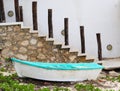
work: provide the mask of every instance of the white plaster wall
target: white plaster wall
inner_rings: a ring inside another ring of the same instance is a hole
[[[23,23],[25,27],[30,27],[32,31],[33,29],[33,25],[32,12],[32,0],[20,0],[19,3],[22,7],[23,5]]]
[[[64,37],[65,36],[61,35],[61,32],[64,28],[64,18],[67,18],[65,17],[69,18],[69,33],[70,37],[69,35],[70,44],[73,44],[70,46],[73,46],[75,48],[80,48],[77,46],[80,46],[80,39],[79,35],[78,31],[79,33],[79,28],[78,21],[75,20],[77,20],[77,16],[76,12],[77,14],[76,8],[73,3],[73,0],[51,0],[53,1],[47,0],[39,0],[38,3],[39,10],[38,13],[39,17],[38,18],[40,35],[42,31],[43,34],[46,34],[48,31],[48,9],[52,9],[53,11],[53,22],[54,38],[58,41],[62,42],[64,41]]]
[[[79,27],[80,25],[84,25],[85,26],[85,30],[86,48],[86,52],[92,55],[97,57],[97,46],[96,33],[101,33],[102,48],[103,52],[103,57],[119,57],[120,55],[120,50],[119,52],[120,46],[120,41],[119,37],[120,33],[120,0],[20,0],[20,5],[24,6],[23,7],[24,25],[32,28],[32,1],[37,1],[38,3],[38,23],[39,27],[38,30],[40,35],[47,35],[48,31],[48,13],[48,9],[53,9],[53,20],[54,38],[58,41],[64,42],[64,36],[61,35],[61,32],[64,28],[64,18],[67,17],[69,18],[69,37],[70,45],[75,48],[80,50],[81,46],[80,41],[80,31]],[[108,44],[112,44],[113,48],[110,52],[106,48],[106,47]],[[4,6],[8,9],[10,9],[11,6]],[[8,2],[5,3],[10,3],[10,0],[4,0]],[[14,19],[12,20],[8,19],[7,21],[14,21]]]
[[[16,18],[15,19],[15,14],[14,2],[11,2],[11,0],[3,0],[5,13],[6,22],[15,22]],[[8,16],[8,12],[11,11],[13,11],[14,13],[14,15],[11,17]]]
[[[119,37],[120,33],[120,0],[82,0],[78,2],[82,4],[81,5],[78,12],[81,14],[79,14],[80,18],[81,24],[85,26],[86,43],[87,52],[90,53],[94,54],[92,55],[97,55],[97,48],[96,37],[96,33],[101,33],[102,44],[103,56],[104,57],[119,57],[120,55],[120,50],[119,52],[120,46],[119,47],[120,43]],[[106,46],[109,44],[112,44],[113,48],[113,50],[111,51],[106,50]]]

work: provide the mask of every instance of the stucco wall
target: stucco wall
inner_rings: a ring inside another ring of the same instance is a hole
[[[97,52],[97,46],[95,42],[96,42],[96,38],[95,34],[97,33],[101,33],[102,46],[103,52],[103,57],[116,57],[120,56],[120,50],[119,52],[120,46],[120,42],[119,37],[120,33],[119,29],[120,31],[120,0],[82,0],[81,5],[82,8],[78,11],[82,13],[78,16],[81,16],[80,20],[82,25],[86,26],[85,27],[86,35],[86,47],[88,52],[94,54],[98,53]],[[108,44],[112,44],[113,48],[111,51],[108,51],[106,48],[106,47]],[[90,49],[89,47],[90,45]],[[80,4],[80,1],[79,2]]]
[[[63,42],[64,40],[64,36],[61,35],[61,32],[64,28],[64,18],[67,17],[69,18],[69,37],[70,45],[74,48],[76,48],[80,50],[81,46],[80,45],[79,26],[84,24],[85,28],[86,48],[86,52],[97,57],[97,48],[96,33],[101,33],[102,47],[103,53],[103,57],[119,57],[120,55],[120,50],[119,52],[120,46],[120,42],[119,38],[120,32],[120,0],[51,0],[20,0],[20,5],[24,6],[23,7],[24,25],[29,27],[32,28],[32,1],[37,1],[38,3],[38,23],[39,27],[38,30],[40,35],[47,35],[48,29],[47,17],[47,13],[49,8],[53,9],[53,20],[54,36],[57,41],[59,41]],[[106,47],[110,43],[113,47],[114,48],[110,51],[107,50]],[[14,18],[10,19],[9,17],[7,21],[15,21],[14,20]],[[8,4],[9,0],[8,0],[3,0],[6,1]],[[7,6],[5,7],[9,9]]]
[[[13,2],[10,0],[3,0],[5,13],[6,22],[15,22],[16,21],[15,14],[14,2]],[[9,18],[8,13],[9,11],[13,11],[14,12],[14,16],[10,17]],[[15,0],[13,0],[13,1],[14,1]]]

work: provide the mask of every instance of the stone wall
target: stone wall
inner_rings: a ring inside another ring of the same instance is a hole
[[[38,34],[36,33],[29,33],[29,29],[21,29],[21,26],[19,25],[14,25],[10,26],[0,26],[0,46],[1,51],[0,56],[1,54],[1,59],[4,60],[5,58],[14,57],[21,59],[33,61],[51,62],[77,62],[81,59],[77,58],[76,54],[72,53],[71,53],[67,50],[62,50],[57,46],[53,45],[53,43],[51,42],[47,42],[45,39],[45,37],[38,37]]]

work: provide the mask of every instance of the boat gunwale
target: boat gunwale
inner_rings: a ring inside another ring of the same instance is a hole
[[[33,62],[25,60],[18,59],[14,58],[11,58],[12,62],[15,62],[20,63],[25,65],[34,66],[32,67],[42,68],[50,70],[92,70],[99,69],[103,69],[103,66],[102,66],[98,64],[93,62],[89,63],[52,63],[38,62]]]

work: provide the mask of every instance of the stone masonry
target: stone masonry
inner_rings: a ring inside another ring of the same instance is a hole
[[[36,33],[31,33],[30,34],[29,29],[21,29],[21,26],[19,25],[14,25],[10,26],[0,26],[0,41],[3,41],[0,43],[1,49],[2,50],[0,56],[1,54],[1,59],[10,58],[8,57],[13,57],[21,59],[33,61],[48,62],[79,62],[80,60],[80,58],[77,58],[77,55],[73,53],[71,53],[67,50],[62,49],[62,50],[58,47],[52,44],[54,43],[50,42],[49,42],[45,40],[47,38],[43,37],[38,37],[38,34]]]

